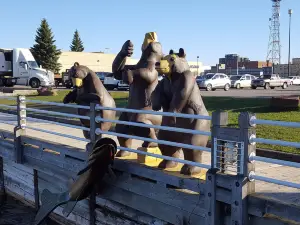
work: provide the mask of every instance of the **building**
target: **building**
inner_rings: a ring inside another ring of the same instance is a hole
[[[292,64],[290,64],[290,76],[300,76],[300,58],[293,58],[292,60]],[[288,64],[277,64],[279,65],[274,65],[274,73],[278,74],[282,77],[287,77],[288,75]]]
[[[226,54],[224,58],[219,58],[219,62],[216,66],[212,66],[210,70],[205,70],[204,73],[217,73],[215,72],[224,73],[230,75],[240,74],[241,75],[245,74],[260,75],[264,74],[264,71],[268,71],[264,68],[268,67],[272,67],[272,63],[265,61],[251,61],[249,58],[245,57],[241,57],[237,54]]]
[[[66,71],[66,69],[70,69],[73,65],[76,61],[77,62],[82,65],[84,65],[88,67],[92,70],[96,72],[107,72],[111,73],[112,71],[112,63],[116,56],[115,54],[108,54],[100,52],[80,52],[62,51],[62,53],[58,61],[62,66],[59,72],[61,73]],[[195,76],[200,74],[204,72],[204,68],[202,62],[189,61],[190,70]],[[128,65],[133,65],[137,63],[139,59],[128,58],[127,62],[125,63]]]

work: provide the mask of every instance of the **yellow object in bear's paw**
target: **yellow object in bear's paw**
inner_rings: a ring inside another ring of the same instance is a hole
[[[153,157],[151,156],[144,155],[138,154],[137,157],[137,161],[138,163],[142,163],[148,166],[155,167],[157,167],[162,160],[163,159]],[[157,147],[151,147],[147,148],[143,147],[139,147],[137,150],[146,152],[154,154],[161,155],[161,152],[159,148]]]

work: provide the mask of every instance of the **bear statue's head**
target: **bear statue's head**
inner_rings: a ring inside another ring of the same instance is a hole
[[[89,70],[86,66],[80,65],[78,64],[80,63],[75,63],[74,66],[71,67],[69,71],[69,76],[72,80],[72,81],[76,88],[77,87],[81,87],[83,84],[83,80],[88,74]]]
[[[160,74],[164,74],[165,75],[171,80],[172,76],[171,77],[172,73],[182,73],[190,69],[187,61],[185,57],[187,57],[183,48],[180,48],[178,53],[174,53],[174,51],[172,50],[170,50],[169,54],[163,57],[157,65],[156,69]]]

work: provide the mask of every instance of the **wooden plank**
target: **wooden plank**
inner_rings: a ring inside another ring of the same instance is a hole
[[[118,159],[116,159],[113,167],[118,170],[133,174],[147,178],[158,181],[165,182],[165,183],[179,188],[186,189],[196,192],[204,192],[205,188],[204,185],[205,181],[199,179],[193,178],[183,178],[174,176],[163,172],[163,171],[156,168],[152,168],[148,167],[135,163]]]
[[[98,195],[96,199],[96,204],[98,205],[105,210],[116,212],[116,214],[122,217],[128,218],[132,220],[137,221],[143,224],[167,225],[170,223],[165,222],[154,217],[146,214],[140,211],[134,209],[122,204],[105,199],[101,198],[101,195]]]
[[[110,187],[104,189],[101,193],[101,197],[115,201],[128,206],[137,210],[141,211],[157,218],[165,221],[175,225],[181,225],[183,222],[183,220],[187,220],[191,223],[188,224],[204,224],[205,221],[203,217],[192,213],[188,213],[175,207],[170,206],[149,198],[139,195],[133,193],[113,186],[108,186]]]
[[[248,213],[255,216],[260,217],[265,217],[276,218],[283,221],[288,221],[292,223],[299,224],[300,224],[300,208],[298,205],[294,205],[289,203],[285,203],[272,198],[269,198],[262,195],[264,194],[253,194],[248,197]]]
[[[63,170],[60,168],[50,164],[38,159],[28,156],[25,155],[24,159],[24,163],[23,165],[27,166],[30,168],[36,169],[56,178],[61,179],[66,179],[64,178],[75,174],[74,170],[71,174],[69,171]]]
[[[190,213],[191,212],[200,216],[204,217],[206,214],[206,210],[203,209],[204,205],[203,198],[204,196],[195,193],[191,194],[185,193],[167,188],[164,188],[154,183],[140,179],[136,177],[132,177],[131,179],[125,179],[127,178],[122,179],[122,174],[115,181],[111,181],[107,176],[105,181],[109,184],[122,189],[126,190],[135,194],[143,196],[157,201],[170,206],[175,207],[181,210],[184,210]]]
[[[0,156],[5,160],[14,160],[14,154],[13,149],[10,145],[9,147],[4,145],[2,145],[4,144],[0,142]]]
[[[88,157],[88,153],[84,150],[80,148],[76,148],[66,145],[62,145],[64,144],[48,141],[46,143],[46,141],[35,137],[35,138],[27,136],[23,137],[22,138],[22,143],[25,144],[29,144],[33,145],[38,146],[42,149],[47,149],[54,150],[54,151],[62,153],[62,155],[67,156],[71,156],[74,158],[76,158],[82,161],[87,159]]]
[[[87,164],[85,162],[81,162],[77,160],[74,160],[70,158],[69,159],[58,156],[60,155],[53,154],[49,152],[41,151],[32,147],[26,146],[24,149],[24,155],[27,156],[43,161],[46,163],[52,164],[54,166],[59,167],[71,173],[72,172],[77,172]]]
[[[8,131],[6,130],[0,129],[0,137],[1,141],[4,139],[12,139],[13,140],[14,139],[14,135],[13,132]]]

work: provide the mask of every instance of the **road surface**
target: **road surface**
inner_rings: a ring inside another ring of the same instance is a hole
[[[283,89],[280,87],[274,89],[266,90],[262,88],[259,88],[255,90],[249,89],[238,89],[240,90],[235,89],[231,89],[228,91],[224,91],[223,89],[219,89],[215,91],[211,91],[201,90],[201,92],[202,96],[231,97],[257,97],[268,98],[274,96],[285,96],[296,95],[300,95],[300,86],[293,85],[295,86],[290,86],[286,89]],[[21,86],[16,86],[12,89],[17,90],[28,90],[32,89],[31,87]],[[61,87],[60,87],[56,90],[70,90],[72,89],[68,89]],[[113,92],[121,92],[119,91],[110,91]]]

